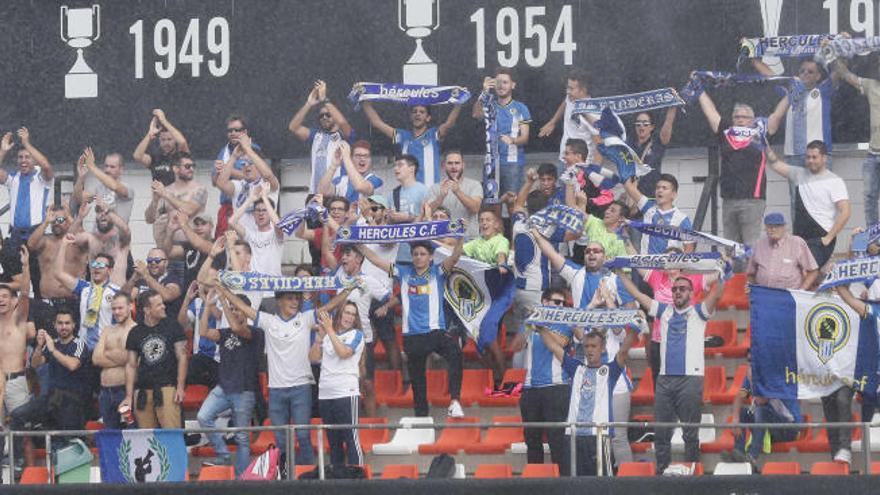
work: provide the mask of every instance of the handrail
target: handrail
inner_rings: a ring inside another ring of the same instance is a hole
[[[741,428],[784,429],[799,428],[861,428],[862,432],[861,444],[864,458],[863,474],[870,474],[871,455],[870,432],[872,427],[880,427],[880,422],[841,422],[829,423],[817,422],[785,423],[695,423],[630,421],[626,422],[564,422],[522,422],[437,423],[401,424],[317,424],[200,428],[186,428],[185,433],[230,433],[241,432],[286,431],[287,459],[287,471],[288,479],[293,479],[295,468],[295,461],[293,440],[297,429],[312,430],[373,430],[377,429],[392,430],[402,429],[515,428],[519,427],[534,428],[596,428],[599,433],[596,437],[597,447],[597,472],[599,476],[604,476],[602,468],[605,438],[609,428],[626,427],[649,427],[672,428],[685,427],[722,429]],[[6,435],[11,471],[14,464],[13,443],[15,438],[34,437],[46,437],[47,469],[51,467],[51,449],[52,437],[69,437],[96,436],[98,430],[63,430],[19,431],[7,430],[2,434]],[[323,434],[319,433],[317,437],[317,447],[319,454],[317,458],[318,475],[320,480],[324,479],[324,457]],[[576,435],[570,435],[570,447],[571,476],[577,476],[576,459]],[[15,484],[14,474],[10,481]]]

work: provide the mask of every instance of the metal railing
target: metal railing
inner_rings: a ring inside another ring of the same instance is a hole
[[[858,422],[824,423],[816,422],[790,423],[702,423],[618,422],[597,423],[585,422],[500,422],[494,423],[400,424],[381,424],[331,425],[319,424],[185,429],[184,433],[191,434],[279,431],[283,430],[285,434],[287,479],[295,479],[295,436],[297,430],[318,430],[316,449],[318,453],[317,460],[318,480],[325,480],[324,439],[323,430],[372,430],[472,428],[571,428],[573,432],[578,428],[595,428],[597,474],[604,477],[603,465],[609,429],[621,427],[632,428],[665,428],[692,427],[702,429],[709,428],[719,430],[738,428],[749,429],[780,429],[845,428],[850,429],[857,428],[861,430],[861,451],[863,455],[862,474],[871,474],[871,427],[880,427],[878,423]],[[7,430],[3,434],[6,438],[10,469],[10,483],[15,484],[13,446],[16,438],[33,437],[44,437],[46,444],[46,469],[52,474],[51,456],[53,437],[94,437],[98,432],[94,430],[79,430],[17,431]],[[569,447],[570,477],[577,476],[577,435],[568,435]],[[51,475],[48,482],[53,482]]]

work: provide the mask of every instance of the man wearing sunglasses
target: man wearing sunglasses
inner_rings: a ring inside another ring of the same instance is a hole
[[[704,362],[704,343],[706,323],[713,314],[723,291],[723,278],[711,289],[701,304],[691,305],[690,301],[694,286],[687,277],[677,277],[672,286],[673,304],[660,303],[640,291],[631,279],[621,274],[617,278],[648,314],[660,321],[661,338],[660,351],[660,372],[656,382],[655,399],[655,421],[662,422],[700,423],[701,419],[701,407],[703,394]],[[670,443],[673,429],[657,427],[655,441],[657,472],[661,473],[669,466],[671,459]],[[700,453],[697,427],[685,427],[683,431],[686,462],[698,462]]]
[[[113,323],[111,302],[116,293],[120,291],[120,287],[110,281],[110,273],[116,262],[110,254],[100,253],[95,256],[89,265],[90,271],[90,281],[79,278],[65,271],[64,260],[68,249],[76,242],[76,237],[68,233],[63,239],[58,250],[58,254],[52,266],[52,273],[58,282],[78,296],[80,300],[80,324],[79,337],[84,339],[88,348],[92,351],[97,344],[103,329]]]
[[[175,181],[167,187],[158,181],[152,181],[152,199],[145,212],[145,219],[146,223],[153,225],[153,234],[157,245],[162,245],[166,236],[173,234],[172,229],[169,225],[170,213],[176,209],[191,217],[204,210],[207,198],[207,190],[205,186],[194,180],[195,163],[192,157],[186,153],[179,153],[174,159],[172,168],[175,174]],[[182,234],[177,241],[185,240]]]
[[[562,360],[555,357],[551,349],[546,346],[541,336],[545,332],[564,349],[568,349],[572,338],[572,330],[570,326],[553,324],[545,328],[537,329],[530,326],[524,326],[511,343],[511,349],[515,352],[524,351],[524,367],[526,371],[524,386],[519,405],[523,421],[528,422],[560,422],[566,419],[571,388],[571,376],[562,370]],[[560,475],[567,476],[570,470],[568,449],[563,428],[524,428],[524,437],[527,448],[527,463],[544,463],[543,436],[546,432],[550,449],[552,462],[559,466]],[[541,305],[561,307],[565,305],[565,291],[557,288],[543,290],[540,301]]]
[[[304,104],[292,118],[288,126],[289,131],[298,139],[303,142],[311,142],[311,177],[309,183],[309,193],[318,193],[320,180],[326,172],[340,142],[344,140],[350,142],[355,139],[354,130],[340,110],[331,102],[327,95],[328,88],[325,82],[321,80],[316,80],[313,85]],[[317,126],[310,128],[303,125],[310,111],[318,106]],[[343,175],[343,170],[337,169],[333,178]]]
[[[239,144],[242,136],[250,136],[245,117],[234,112],[226,118],[226,132],[227,142],[220,151],[215,160],[225,164],[230,158]],[[233,211],[231,197],[221,191],[220,202],[220,207],[217,214],[215,237],[221,236],[228,228],[228,219]],[[233,169],[230,173],[230,177],[237,180],[244,179],[243,169],[247,162],[247,158],[242,154],[235,158]],[[219,171],[216,166],[212,173],[212,184],[216,187]],[[261,147],[256,143],[251,141],[250,146],[254,151],[261,152]]]
[[[168,314],[177,315],[180,309],[182,292],[180,279],[168,270],[168,256],[161,248],[153,248],[148,251],[146,260],[138,260],[135,264],[135,272],[122,288],[123,292],[130,294],[133,300],[137,300],[139,294],[148,290],[152,290],[161,296],[163,302],[167,307]]]

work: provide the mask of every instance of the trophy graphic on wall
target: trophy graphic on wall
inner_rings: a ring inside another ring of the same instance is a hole
[[[98,77],[86,63],[83,56],[83,49],[89,46],[100,37],[100,5],[94,5],[90,8],[76,8],[70,9],[66,6],[60,6],[60,36],[71,47],[76,49],[77,55],[75,62],[65,77],[65,98],[70,99],[98,97]]]
[[[760,5],[764,31],[764,36],[769,37],[773,37],[778,36],[779,26],[780,24],[783,0],[759,0]],[[766,55],[762,57],[762,61],[772,70],[775,75],[781,75],[784,71],[784,67],[780,58],[774,55]]]
[[[416,48],[409,60],[403,65],[403,84],[438,85],[438,67],[425,52],[422,44],[423,38],[428,36],[439,27],[439,0],[398,0],[398,26],[406,35],[415,39]]]

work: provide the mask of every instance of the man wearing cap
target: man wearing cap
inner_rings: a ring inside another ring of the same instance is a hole
[[[842,231],[849,219],[851,211],[847,188],[843,180],[827,168],[827,145],[818,139],[807,144],[805,159],[806,168],[793,167],[781,161],[775,153],[768,147],[767,157],[770,167],[795,185],[797,193],[793,201],[795,212],[792,232],[805,240],[818,265],[823,266],[833,254],[838,233]]]
[[[428,203],[432,210],[436,210],[440,206],[447,208],[452,219],[464,218],[468,220],[468,228],[464,238],[470,240],[479,236],[479,223],[477,218],[483,197],[482,184],[476,180],[464,176],[465,164],[462,153],[457,150],[450,150],[445,153],[442,167],[447,177],[431,186],[428,197],[433,199]]]
[[[253,190],[261,188],[268,188],[268,196],[277,204],[280,187],[280,183],[271,169],[269,165],[252,145],[252,139],[246,134],[241,134],[238,143],[225,163],[219,160],[215,160],[215,170],[219,170],[215,180],[215,186],[225,195],[231,198],[231,204],[234,211],[243,205],[247,201]],[[232,174],[240,160],[244,164],[241,168],[242,179],[232,179]],[[253,207],[249,207],[245,218],[249,223],[253,223]]]
[[[774,212],[766,215],[764,219],[765,230],[767,235],[758,239],[753,248],[753,254],[748,263],[747,274],[749,282],[773,288],[809,290],[818,276],[818,265],[805,241],[800,237],[790,234],[786,230],[786,223],[782,213]]]

